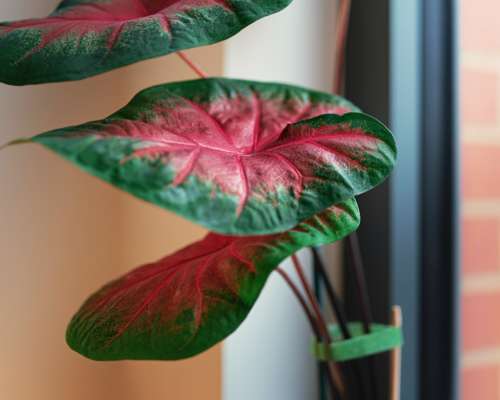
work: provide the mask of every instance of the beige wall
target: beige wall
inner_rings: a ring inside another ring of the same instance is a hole
[[[99,363],[88,361],[67,349],[64,340],[65,325],[86,296],[106,281],[141,263],[154,260],[188,243],[204,233],[201,229],[169,213],[132,198],[87,175],[45,150],[32,144],[6,149],[0,153],[0,316],[0,399],[19,400],[100,400],[199,399],[208,400],[220,398],[220,367],[219,348],[194,359],[175,363]],[[125,104],[135,92],[150,85],[168,81],[193,78],[192,74],[175,56],[146,62],[81,82],[18,88],[0,84],[0,143],[58,127],[103,117]],[[33,12],[41,15],[55,5],[58,1],[40,0],[7,0],[0,3],[0,20],[29,16]],[[220,74],[222,53],[220,45],[196,50],[190,53],[211,74]]]

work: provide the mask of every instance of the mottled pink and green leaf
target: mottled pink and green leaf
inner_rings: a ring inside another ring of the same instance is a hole
[[[249,313],[271,273],[281,261],[305,246],[316,246],[333,242],[342,238],[356,229],[359,224],[359,211],[354,199],[328,209],[287,232],[275,235],[252,237],[231,237],[210,233],[204,239],[158,261],[141,267],[110,283],[89,298],[72,320],[67,331],[67,341],[71,348],[85,356],[97,360],[139,359],[144,360],[170,360],[186,358],[200,353],[219,342],[235,331]]]
[[[0,23],[0,82],[21,85],[82,79],[143,60],[164,55],[181,50],[211,44],[226,39],[257,20],[285,8],[292,0],[65,0],[46,18]]]
[[[175,212],[216,232],[235,235],[276,233],[292,228],[300,222],[332,205],[366,191],[377,185],[390,173],[395,161],[396,149],[390,132],[379,121],[360,113],[345,113],[355,107],[338,97],[291,86],[224,79],[206,79],[164,85],[145,90],[120,111],[104,120],[54,131],[34,137],[33,141],[43,144],[93,174],[143,199]]]

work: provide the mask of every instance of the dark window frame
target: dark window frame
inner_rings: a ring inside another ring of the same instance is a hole
[[[368,2],[354,1],[347,50],[346,95],[365,111],[376,116],[391,127],[396,134],[399,150],[398,164],[394,174],[387,183],[359,198],[362,215],[362,223],[359,233],[374,314],[377,321],[388,322],[391,304],[403,306],[405,340],[402,382],[402,400],[458,400],[459,332],[459,258],[457,253],[459,232],[458,211],[459,204],[458,189],[459,164],[457,112],[457,65],[456,0],[372,0]],[[360,318],[352,277],[346,264],[345,269],[346,303],[351,320]],[[387,357],[379,356],[377,360],[381,383],[387,381]],[[380,389],[387,394],[387,386]]]

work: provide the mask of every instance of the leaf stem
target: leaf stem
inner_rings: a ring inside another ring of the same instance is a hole
[[[358,235],[355,232],[349,236],[348,241],[349,248],[352,259],[352,265],[354,272],[356,288],[359,296],[363,322],[363,326],[365,333],[369,333],[371,330],[371,325],[373,322],[373,317],[369,297],[361,252]]]
[[[182,51],[178,51],[176,54],[197,74],[200,78],[205,79],[207,78],[207,74],[196,64]]]
[[[311,249],[315,263],[315,267],[318,273],[325,285],[326,291],[332,308],[334,312],[343,336],[344,338],[349,339],[352,337],[347,324],[347,319],[340,303],[340,301],[334,290],[330,279],[326,271],[325,266],[317,249],[313,247]]]
[[[361,250],[357,233],[355,232],[349,236],[348,241],[351,256],[352,260],[351,264],[354,271],[355,283],[359,298],[361,307],[363,329],[366,334],[371,333],[371,325],[374,319],[373,318],[367,286],[366,276],[365,276]],[[379,398],[378,391],[378,384],[376,374],[375,356],[371,356],[367,358],[370,382],[373,392],[373,398],[376,400]]]
[[[287,273],[282,269],[278,267],[276,270],[281,276],[288,285],[299,302],[302,307],[316,339],[318,342],[321,341],[321,337],[317,322],[314,317],[306,301],[302,295],[299,288],[295,284]],[[335,393],[339,390],[336,388],[331,375],[328,370],[328,366],[326,362],[320,360],[319,365],[322,374],[325,376],[332,391],[332,399],[336,398],[335,397]]]
[[[316,321],[306,301],[302,295],[299,289],[291,279],[289,276],[282,268],[278,267],[276,270],[282,277],[288,285],[299,302],[302,307],[305,314],[308,320],[312,330],[316,337],[320,339],[320,332],[317,325]]]
[[[303,268],[295,253],[292,257],[292,261],[303,287],[307,297],[312,307],[318,322],[318,327],[322,337],[327,344],[332,344],[332,338],[328,330],[327,325],[323,316],[318,302],[313,293],[312,289],[308,283],[304,273]],[[336,383],[342,398],[345,396],[345,387],[343,381],[341,372],[336,363],[331,362],[328,363],[329,371],[332,377],[332,380]]]
[[[330,278],[328,275],[326,268],[318,249],[311,247],[314,260],[314,265],[317,275],[323,283],[324,283],[331,307],[333,309],[344,339],[351,339],[352,335],[347,324],[347,318],[341,301],[335,292],[335,291]],[[366,389],[363,383],[363,376],[357,361],[354,361],[350,363],[346,363],[346,367],[354,374],[354,378],[358,380],[358,382],[354,382],[353,390],[357,386],[363,394],[361,398],[365,398],[366,394]]]
[[[317,322],[314,317],[307,303],[299,289],[292,280],[289,276],[282,268],[278,267],[276,270],[281,276],[288,285],[299,302],[302,307],[305,314],[309,322],[311,329],[315,336],[317,341],[321,341],[321,337]],[[327,378],[332,394],[332,399],[334,399],[338,390],[335,385],[329,372],[327,363],[322,361],[318,363],[322,374]]]

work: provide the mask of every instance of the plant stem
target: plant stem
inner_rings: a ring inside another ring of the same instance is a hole
[[[319,342],[322,340],[318,326],[316,321],[306,301],[301,293],[299,289],[294,283],[287,273],[282,269],[279,266],[276,270],[281,276],[290,288],[302,307],[317,341]],[[338,389],[336,388],[331,376],[328,371],[328,366],[326,362],[320,360],[319,365],[321,374],[327,378],[331,393],[332,400],[336,398],[337,396]]]
[[[312,306],[313,310],[316,315],[316,319],[318,322],[318,328],[323,339],[329,346],[332,342],[332,339],[327,327],[326,323],[317,300],[314,295],[312,290],[307,281],[301,264],[296,254],[292,255],[292,261],[306,294]],[[332,362],[328,363],[329,371],[332,377],[332,379],[336,384],[339,389],[341,397],[345,397],[345,388],[340,370],[336,364]]]
[[[207,74],[189,58],[184,52],[180,51],[179,50],[176,54],[196,73],[199,77],[205,79],[207,78]]]
[[[337,20],[337,29],[336,38],[334,84],[334,93],[339,94],[343,91],[344,81],[345,53],[351,8],[351,0],[341,0],[339,7],[339,12]]]
[[[340,327],[344,339],[351,339],[352,335],[349,329],[346,316],[342,304],[335,291],[321,256],[316,248],[311,247],[311,249],[315,263],[314,264],[317,274],[324,283],[330,303]],[[356,360],[346,364],[346,368],[354,374],[354,379],[358,379],[357,386],[355,381],[354,386],[360,389],[363,399],[366,398],[366,389],[363,384],[363,376],[357,361]]]
[[[371,330],[371,324],[373,323],[373,319],[367,287],[366,280],[358,235],[355,232],[349,236],[348,241],[350,252],[352,259],[352,266],[354,271],[356,288],[359,296],[363,322],[363,326],[365,333],[369,333]]]
[[[371,325],[373,322],[373,317],[369,297],[361,252],[358,234],[355,232],[348,237],[349,248],[352,260],[351,264],[353,268],[355,277],[355,282],[361,306],[363,329],[366,334],[371,333]],[[373,391],[373,398],[378,400],[378,384],[375,371],[376,371],[375,356],[367,357],[370,381]]]
[[[311,249],[315,263],[315,266],[320,277],[325,285],[326,291],[332,308],[334,312],[343,336],[344,338],[349,339],[352,337],[348,328],[347,321],[345,314],[342,309],[340,302],[333,288],[333,286],[327,273],[323,262],[319,253],[317,249],[312,247]]]
[[[313,310],[316,315],[321,336],[327,339],[329,344],[332,342],[331,336],[327,328],[327,326],[321,312],[318,302],[313,294],[311,289],[304,274],[302,266],[296,255],[292,255],[292,260],[296,271],[302,284],[306,294],[312,306]]]
[[[288,285],[299,302],[302,307],[305,314],[309,322],[311,328],[316,337],[320,338],[321,336],[315,319],[299,289],[293,282],[287,273],[282,269],[279,266],[276,270],[282,277]]]

